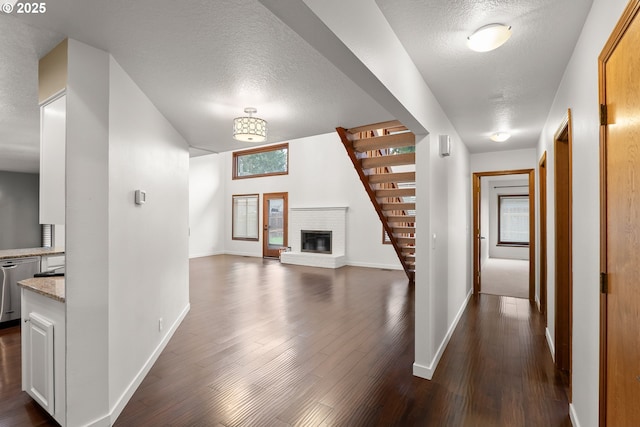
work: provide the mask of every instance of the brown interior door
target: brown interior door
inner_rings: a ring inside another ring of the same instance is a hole
[[[614,32],[601,56],[601,101],[606,107],[605,124],[602,128],[603,198],[603,248],[602,261],[607,286],[603,290],[602,318],[604,333],[601,342],[601,373],[604,378],[601,388],[601,423],[611,427],[640,425],[640,260],[640,120],[640,39],[640,19],[637,14],[640,5],[638,1],[630,3],[624,18]]]
[[[473,246],[474,250],[473,269],[473,286],[474,294],[477,295],[481,292],[481,229],[480,231],[481,223],[481,218],[480,216],[481,212],[480,205],[481,201],[480,196],[480,185],[481,179],[480,175],[474,173],[472,178],[473,192]]]
[[[555,357],[556,365],[567,374],[567,386],[570,386],[571,365],[572,311],[572,217],[571,148],[570,133],[571,129],[570,112],[566,120],[560,128],[556,136],[554,153],[555,193],[555,299],[556,303],[555,318]]]
[[[540,312],[543,313],[545,325],[547,325],[547,252],[547,175],[546,152],[542,156],[539,165],[539,186],[540,208],[539,218],[540,224],[540,259],[539,263],[540,285]]]
[[[288,193],[272,193],[264,194],[263,199],[263,257],[279,257],[279,253],[280,249],[288,245]]]

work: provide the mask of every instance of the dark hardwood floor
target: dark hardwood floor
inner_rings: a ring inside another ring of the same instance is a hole
[[[472,298],[431,382],[411,376],[414,353],[414,297],[403,272],[351,267],[333,270],[281,265],[277,261],[231,256],[218,256],[191,260],[191,311],[116,422],[116,426],[494,426],[570,426],[567,398],[545,342],[543,320],[527,300],[488,295]],[[32,415],[18,415],[34,412],[15,380],[6,382],[7,368],[10,378],[19,377],[19,354],[2,360],[0,426],[47,425]],[[0,335],[0,349],[10,348],[17,332]],[[27,424],[30,416],[36,424]]]

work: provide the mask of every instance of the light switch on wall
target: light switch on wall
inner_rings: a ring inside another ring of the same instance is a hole
[[[435,232],[432,236],[432,249],[435,250],[436,248],[436,236]]]
[[[146,201],[146,191],[140,190],[136,190],[135,193],[135,204],[140,205],[144,204]]]

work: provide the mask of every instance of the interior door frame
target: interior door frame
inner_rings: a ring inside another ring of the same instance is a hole
[[[269,216],[268,205],[270,199],[278,199],[282,198],[284,200],[283,213],[283,247],[288,247],[288,192],[277,192],[275,193],[263,193],[263,202],[262,206],[263,212],[263,257],[268,258],[278,257],[279,255],[274,252],[270,254],[268,232],[268,222]]]
[[[529,233],[530,237],[529,242],[529,301],[535,302],[535,194],[535,169],[520,169],[518,170],[511,170],[480,172],[473,172],[472,177],[473,201],[473,228],[472,232],[473,250],[473,287],[474,295],[477,296],[481,293],[481,281],[480,272],[481,268],[480,251],[480,231],[481,222],[480,213],[481,191],[481,177],[512,175],[528,175],[529,195]]]
[[[599,76],[598,80],[599,88],[599,102],[601,106],[606,104],[606,64],[625,33],[640,11],[640,0],[630,0],[605,45],[598,59]],[[600,130],[600,261],[600,270],[606,278],[607,272],[607,168],[607,123],[601,117]],[[599,427],[605,427],[607,418],[607,390],[606,386],[607,380],[607,298],[607,293],[601,290],[600,297],[600,326],[599,407]]]
[[[555,201],[554,210],[555,232],[555,315],[554,319],[555,343],[555,363],[560,368],[566,366],[568,373],[568,394],[569,402],[572,402],[572,395],[573,305],[573,254],[572,241],[573,237],[572,210],[572,120],[571,109],[568,109],[554,136],[554,193]],[[562,344],[560,330],[566,333],[567,354],[565,358],[562,353]],[[561,193],[566,193],[567,201],[566,212],[563,211],[558,199]],[[566,168],[566,182],[559,183],[559,167]],[[563,215],[566,215],[567,227],[559,225]],[[559,278],[563,271],[567,276],[567,283],[563,283]],[[566,143],[566,153],[561,155],[560,147]],[[560,238],[566,240],[566,248],[560,247]],[[560,258],[563,254],[566,258],[566,263],[561,262]],[[564,324],[562,318],[567,318]],[[560,164],[561,160],[567,164]]]
[[[545,327],[547,324],[547,276],[548,272],[547,257],[547,179],[547,155],[546,150],[541,157],[539,163],[539,186],[538,190],[539,196],[539,234],[540,238],[539,243],[540,247],[539,266],[539,312],[543,315]]]

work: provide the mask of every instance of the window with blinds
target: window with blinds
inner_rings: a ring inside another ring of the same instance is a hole
[[[529,246],[529,195],[499,195],[498,198],[498,244],[502,245]]]
[[[255,241],[259,240],[258,229],[259,225],[258,220],[258,216],[259,194],[252,194],[250,195],[233,195],[232,214],[232,239],[237,240],[251,240]]]

